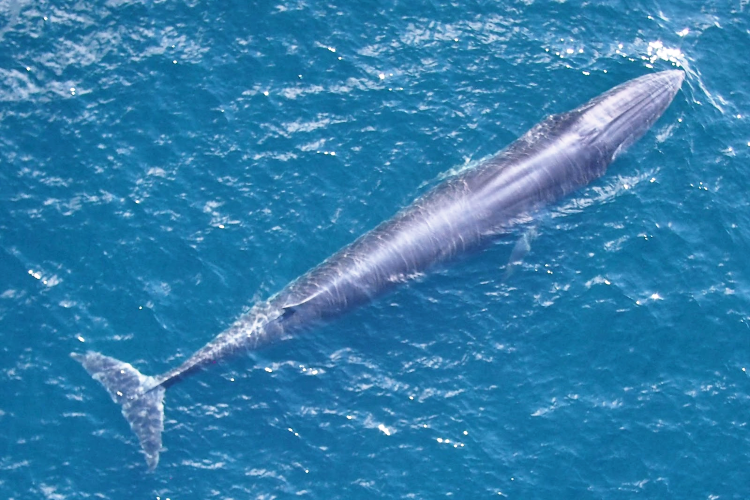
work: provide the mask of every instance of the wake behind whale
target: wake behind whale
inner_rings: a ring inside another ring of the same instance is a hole
[[[200,368],[243,349],[256,349],[272,341],[333,318],[370,301],[408,278],[481,245],[509,228],[515,220],[565,196],[603,175],[614,158],[641,137],[665,111],[680,88],[685,74],[680,70],[670,70],[640,77],[618,86],[570,112],[550,116],[495,156],[446,180],[395,215],[338,252],[267,300],[257,304],[245,315],[179,366],[158,376],[145,376],[129,364],[95,352],[72,354],[96,380],[102,383],[137,435],[151,471],[158,465],[164,414],[163,401],[166,388]]]

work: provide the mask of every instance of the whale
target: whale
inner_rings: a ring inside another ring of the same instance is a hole
[[[139,441],[149,470],[154,470],[159,462],[164,424],[164,396],[167,388],[219,360],[249,349],[258,349],[274,341],[307,330],[365,304],[436,265],[453,259],[510,232],[515,224],[604,175],[609,165],[630,146],[647,132],[668,107],[682,86],[684,71],[672,69],[638,77],[617,86],[571,111],[549,116],[497,154],[457,173],[437,185],[394,216],[352,242],[269,298],[258,303],[180,365],[158,376],[146,376],[130,364],[93,351],[70,354],[102,385],[117,404]]]

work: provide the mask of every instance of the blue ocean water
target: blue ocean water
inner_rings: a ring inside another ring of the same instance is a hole
[[[750,316],[749,107],[750,5],[746,2],[617,1],[595,2],[268,2],[34,2],[11,0],[0,3],[0,433],[0,498],[436,498],[749,498]],[[175,366],[245,311],[383,220],[457,168],[497,152],[548,114],[566,111],[630,78],[676,66],[687,72],[682,91],[653,130],[612,165],[608,174],[491,247],[409,283],[385,298],[306,335],[224,362],[168,389],[163,451],[157,471],[148,473],[135,436],[103,389],[68,354],[92,349],[131,362],[144,373],[157,374]],[[505,269],[514,241],[530,228],[538,233],[522,265],[505,280]]]

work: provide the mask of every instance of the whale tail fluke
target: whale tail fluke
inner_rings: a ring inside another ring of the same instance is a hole
[[[146,376],[142,374],[130,364],[98,353],[89,351],[85,354],[71,353],[72,357],[81,363],[91,376],[102,384],[115,402],[121,405],[122,411],[131,428],[137,436],[144,452],[149,470],[153,470],[158,463],[161,446],[161,434],[163,430],[164,407],[163,402],[165,388],[159,384],[154,377]]]

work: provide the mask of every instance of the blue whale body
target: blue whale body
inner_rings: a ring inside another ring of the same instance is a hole
[[[121,405],[123,414],[140,441],[149,469],[153,470],[157,465],[162,444],[164,394],[167,387],[200,368],[243,349],[253,349],[337,316],[369,301],[416,274],[474,248],[507,230],[515,221],[591,182],[604,174],[608,166],[619,154],[643,135],[664,112],[680,89],[684,76],[681,70],[670,70],[639,77],[616,87],[572,111],[548,117],[497,155],[452,177],[419,198],[396,215],[342,249],[266,301],[261,302],[178,367],[158,376],[144,376],[131,365],[95,352],[72,354],[94,378],[103,384],[114,401]]]

